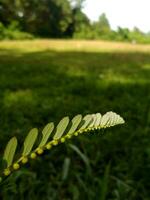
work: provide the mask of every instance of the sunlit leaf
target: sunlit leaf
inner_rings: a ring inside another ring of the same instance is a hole
[[[59,123],[56,128],[56,132],[53,138],[55,140],[59,139],[63,134],[67,127],[69,122],[69,117],[64,117]]]
[[[114,126],[119,124],[123,124],[124,122],[123,118],[119,115],[113,112],[107,112],[104,116],[103,114],[100,124],[101,127],[107,127]]]
[[[38,134],[38,130],[39,129],[35,128],[31,130],[25,139],[23,147],[23,151],[22,155],[25,156],[26,156],[30,153],[37,138]]]
[[[5,149],[3,159],[6,161],[7,167],[10,167],[13,161],[13,160],[17,146],[17,141],[16,137],[14,137],[10,139]]]
[[[96,115],[94,114],[90,115],[92,116],[92,120],[90,124],[89,123],[88,127],[94,127],[94,125],[96,121]]]
[[[110,113],[108,111],[107,113],[103,115],[101,120],[100,125],[101,127],[105,127],[109,122],[110,118]]]
[[[71,134],[76,131],[76,130],[80,123],[82,119],[82,115],[77,115],[72,119],[71,123],[71,127],[69,131],[70,135]]]
[[[97,127],[101,124],[100,123],[102,117],[103,116],[99,113],[94,114],[96,115],[96,120],[94,126]]]
[[[44,128],[42,132],[42,139],[39,145],[39,147],[40,147],[44,146],[47,142],[54,128],[54,123],[52,122],[50,123],[48,123]]]
[[[79,129],[83,129],[82,130],[88,127],[88,126],[93,120],[92,115],[86,115],[81,122],[82,123]]]

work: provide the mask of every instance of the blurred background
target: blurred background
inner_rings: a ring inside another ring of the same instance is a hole
[[[112,128],[105,130],[103,136],[99,133],[81,136],[55,148],[47,154],[26,166],[12,176],[7,183],[7,187],[1,189],[0,193],[1,199],[8,200],[84,200],[150,200],[150,87],[150,14],[149,10],[150,4],[147,0],[132,1],[108,0],[6,0],[0,0],[0,143],[0,154],[3,155],[3,150],[8,140],[13,136],[17,136],[21,145],[30,128],[37,127],[41,130],[48,122],[53,121],[57,124],[61,118],[67,115],[71,118],[80,113],[84,115],[90,113],[113,111],[119,113],[126,121],[125,125]]]

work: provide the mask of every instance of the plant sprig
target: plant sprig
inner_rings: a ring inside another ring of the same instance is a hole
[[[82,115],[77,115],[70,121],[69,117],[65,117],[60,121],[56,127],[56,129],[53,122],[47,124],[44,128],[42,132],[41,138],[39,142],[37,147],[33,150],[33,148],[37,139],[39,135],[38,130],[37,128],[33,128],[28,134],[25,139],[23,145],[23,150],[20,154],[20,155],[19,159],[15,159],[16,157],[16,151],[18,142],[16,137],[11,138],[7,144],[4,153],[3,159],[5,163],[5,166],[1,173],[0,181],[2,181],[4,177],[5,177],[9,176],[12,172],[18,170],[22,165],[27,163],[30,159],[34,159],[39,155],[44,154],[42,153],[46,150],[50,150],[53,146],[59,145],[57,144],[63,143],[67,140],[72,138],[73,136],[77,136],[81,134],[90,132],[95,130],[109,127],[124,123],[124,119],[117,114],[113,112],[108,112],[102,116],[100,113],[93,114],[89,114],[82,117]],[[50,136],[52,138],[49,142],[49,140]]]

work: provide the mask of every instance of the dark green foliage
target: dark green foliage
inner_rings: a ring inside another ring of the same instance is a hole
[[[0,40],[6,39],[13,40],[21,40],[28,39],[32,39],[34,38],[33,35],[30,34],[26,32],[21,31],[18,25],[18,22],[14,21],[12,22],[8,26],[4,26],[0,21]]]
[[[46,1],[40,0],[32,0],[28,1],[24,0],[5,0],[7,1],[0,0],[2,1],[1,6],[1,10],[2,12],[0,16],[0,22],[1,22],[6,26],[8,26],[14,20],[18,22],[22,30],[26,32],[32,33],[32,34],[44,37],[60,37],[64,36],[65,32],[66,32],[68,27],[72,21],[72,11],[71,6],[68,1],[69,0],[44,0]],[[4,20],[4,19],[8,17],[8,20]]]

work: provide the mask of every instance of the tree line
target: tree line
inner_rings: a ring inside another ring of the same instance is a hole
[[[147,43],[150,43],[150,35],[144,33],[135,27],[131,32],[129,29],[125,28],[118,27],[117,31],[112,30],[110,26],[109,22],[105,14],[103,13],[96,22],[91,22],[86,15],[82,10],[85,0],[0,0],[0,39],[8,38],[11,39],[18,39],[38,37],[51,38],[67,38],[90,39],[102,39],[124,41]]]

